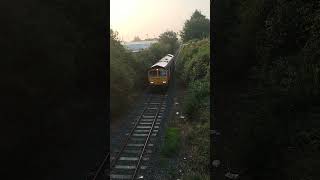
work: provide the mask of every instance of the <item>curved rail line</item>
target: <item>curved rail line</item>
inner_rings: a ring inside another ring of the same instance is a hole
[[[97,179],[101,173],[108,161],[109,161],[110,153],[108,153],[105,157],[103,161],[96,172],[94,176],[93,180],[97,180]]]

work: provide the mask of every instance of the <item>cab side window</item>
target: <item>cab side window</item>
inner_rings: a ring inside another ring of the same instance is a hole
[[[161,70],[160,72],[159,70],[159,75],[162,76],[167,76],[167,72],[165,70]]]

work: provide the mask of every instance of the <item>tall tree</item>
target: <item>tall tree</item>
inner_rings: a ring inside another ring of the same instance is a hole
[[[190,19],[185,22],[183,29],[181,32],[181,36],[183,41],[184,42],[188,41],[192,39],[201,39],[205,37],[208,37],[210,33],[210,20],[205,17],[200,11],[196,10],[193,14]]]
[[[168,47],[168,49],[169,53],[173,53],[177,50],[178,44],[178,42],[177,33],[176,33],[172,31],[167,31],[163,33],[159,36],[159,43],[162,44],[167,45]]]

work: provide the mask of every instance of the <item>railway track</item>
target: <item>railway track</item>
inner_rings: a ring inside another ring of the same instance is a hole
[[[167,105],[166,103],[167,101],[168,95],[158,94],[150,94],[146,101],[139,109],[137,115],[132,118],[132,124],[130,132],[126,133],[121,143],[120,147],[110,154],[107,154],[103,162],[98,169],[95,176],[92,180],[96,180],[100,173],[106,169],[110,169],[105,174],[110,177],[110,179],[118,180],[121,179],[144,179],[144,171],[148,168],[148,164],[157,135],[160,129],[160,125]],[[110,166],[108,164],[110,158]]]

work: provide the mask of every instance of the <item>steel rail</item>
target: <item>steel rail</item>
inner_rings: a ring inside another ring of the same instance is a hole
[[[142,151],[141,151],[139,159],[137,164],[133,175],[132,176],[131,180],[134,180],[140,167],[141,161],[143,157],[144,152],[147,146],[149,141],[156,122],[160,111],[163,103],[164,101],[164,95],[162,95],[162,100],[160,104],[156,114],[153,121],[152,125],[149,131],[149,133],[143,147]]]
[[[142,113],[139,116],[139,118],[132,129],[129,135],[126,139],[124,144],[123,145],[121,149],[117,154],[115,160],[113,160],[111,164],[110,169],[114,166],[117,160],[119,159],[121,152],[123,152],[124,149],[136,127],[140,121],[144,113],[148,107],[149,103],[150,103],[151,95],[150,95],[148,99],[146,107],[144,108]],[[95,174],[94,178],[91,180],[96,180],[100,174],[103,168],[108,160],[109,156],[110,158],[110,153],[108,153],[99,167]]]
[[[131,130],[125,141],[122,146],[120,151],[117,154],[115,158],[111,163],[110,169],[114,167],[119,158],[121,154],[124,150],[129,141],[129,140],[136,128],[143,116],[143,115],[147,109],[148,109],[151,98],[151,94],[148,99],[147,104],[143,110],[143,111],[139,116],[139,117],[134,126]]]
[[[96,180],[98,176],[99,176],[102,169],[105,165],[108,160],[109,156],[110,158],[110,153],[108,153],[101,164],[96,172],[94,177],[93,180]]]

